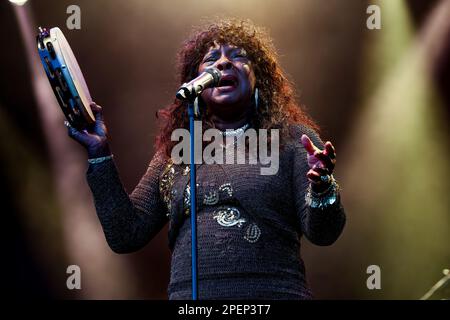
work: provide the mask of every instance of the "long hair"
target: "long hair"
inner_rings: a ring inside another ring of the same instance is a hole
[[[214,43],[234,45],[244,49],[252,63],[256,79],[256,86],[259,92],[258,107],[252,114],[251,123],[255,129],[280,129],[282,138],[288,132],[288,127],[293,124],[304,124],[315,130],[319,129],[316,123],[311,119],[297,102],[292,85],[285,75],[277,59],[277,54],[271,39],[265,30],[256,26],[249,20],[221,19],[220,21],[201,27],[195,28],[191,36],[182,46],[177,57],[177,79],[180,85],[193,79],[198,75],[198,68],[202,59],[208,50]],[[156,149],[162,148],[169,157],[173,146],[178,142],[171,141],[171,133],[178,128],[189,128],[189,123],[186,103],[176,99],[170,105],[158,111],[157,117],[162,120],[160,132],[156,140]],[[207,110],[203,110],[200,117],[203,123],[203,131],[214,126],[208,119]]]

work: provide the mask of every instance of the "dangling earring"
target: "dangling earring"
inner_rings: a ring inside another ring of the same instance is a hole
[[[259,105],[259,92],[258,88],[255,88],[254,96],[255,102],[255,110],[258,111]]]
[[[198,118],[200,114],[199,107],[199,103],[198,98],[199,100],[198,96],[197,96],[194,101],[194,115]]]

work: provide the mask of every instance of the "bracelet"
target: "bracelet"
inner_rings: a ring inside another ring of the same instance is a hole
[[[306,204],[312,208],[317,208],[322,210],[336,203],[338,198],[339,185],[331,174],[330,186],[324,191],[320,193],[317,193],[312,190],[311,183],[308,187],[307,192],[305,196]]]
[[[92,164],[96,164],[101,163],[107,160],[109,160],[113,158],[113,157],[112,153],[111,155],[103,157],[95,158],[88,159],[88,163]]]

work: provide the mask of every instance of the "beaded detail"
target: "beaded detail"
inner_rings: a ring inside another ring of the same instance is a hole
[[[166,216],[170,218],[171,207],[171,203],[174,196],[176,192],[172,192],[174,180],[176,173],[174,165],[172,161],[173,160],[169,160],[167,165],[165,167],[161,176],[160,181],[159,187],[162,198],[166,205],[167,209]]]
[[[236,225],[240,227],[247,221],[243,218],[241,218],[241,214],[239,210],[235,207],[221,207],[215,211],[213,217],[221,226],[227,227],[231,227]]]
[[[261,235],[261,230],[256,223],[251,223],[246,230],[244,237],[244,239],[251,243],[253,243],[257,242]]]
[[[188,216],[190,215],[190,210],[191,202],[190,195],[191,197],[190,188],[190,183],[188,183],[185,188],[184,192],[183,201],[183,210],[185,215]],[[196,186],[199,187],[199,185],[197,182]]]
[[[187,184],[187,185],[184,191],[183,202],[183,207],[184,213],[187,217],[190,213],[190,184]]]
[[[219,196],[218,192],[214,190],[214,191],[209,192],[204,195],[203,203],[206,205],[210,205],[211,206],[217,204],[219,200]]]
[[[182,174],[184,176],[185,176],[190,173],[190,166],[188,165],[183,169]]]
[[[226,192],[230,198],[231,197],[233,196],[233,189],[231,185],[231,183],[226,183],[219,186],[219,192]]]

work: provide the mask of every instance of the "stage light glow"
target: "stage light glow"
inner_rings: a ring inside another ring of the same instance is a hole
[[[417,300],[434,281],[435,274],[448,265],[449,257],[447,245],[449,239],[450,225],[448,191],[450,187],[448,161],[450,150],[446,142],[448,126],[444,112],[445,108],[433,81],[431,73],[435,59],[434,51],[445,38],[447,27],[445,12],[449,7],[448,2],[441,1],[429,16],[420,33],[415,32],[406,4],[402,1],[380,1],[383,14],[383,32],[368,35],[371,41],[364,71],[366,100],[362,104],[363,110],[349,139],[348,148],[341,153],[346,158],[341,161],[344,171],[342,182],[344,198],[348,195],[346,210],[351,214],[355,224],[371,226],[359,231],[362,237],[369,239],[361,249],[376,252],[373,257],[384,272],[384,299],[408,298]]]
[[[16,5],[21,6],[25,4],[28,0],[9,0],[10,2]]]
[[[62,239],[60,245],[68,260],[81,267],[83,276],[83,290],[79,290],[78,297],[88,299],[122,299],[134,296],[137,291],[136,286],[137,280],[125,261],[117,259],[107,247],[104,236],[95,214],[95,209],[89,195],[84,177],[85,173],[85,155],[75,148],[67,135],[67,131],[63,124],[63,117],[42,66],[37,52],[36,37],[36,29],[32,13],[29,7],[14,6],[14,11],[16,15],[19,29],[23,40],[31,77],[31,82],[49,152],[56,200],[59,207],[60,216],[52,218],[61,222]],[[40,232],[44,233],[52,229],[41,220],[30,220],[30,226],[36,233]],[[55,273],[66,271],[67,265],[60,266],[61,261],[56,261],[52,267],[59,268]],[[41,251],[49,248],[41,246]],[[79,190],[75,194],[72,190]]]

